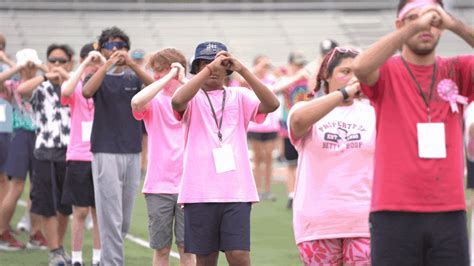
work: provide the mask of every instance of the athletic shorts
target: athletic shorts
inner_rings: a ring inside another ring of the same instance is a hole
[[[178,194],[145,194],[145,198],[147,206],[148,218],[148,230],[149,234],[150,248],[155,249],[161,249],[167,247],[171,247],[173,236],[173,223],[174,225],[175,244],[181,247],[184,247],[184,211],[177,203]]]
[[[466,159],[467,175],[467,188],[473,189],[474,187],[474,162],[472,162],[468,159]]]
[[[370,238],[339,238],[335,239],[325,239],[303,242],[298,245],[299,253],[304,265],[326,265],[331,266],[348,265],[357,266],[370,265],[371,258],[370,255]]]
[[[255,140],[264,142],[266,141],[270,141],[275,139],[278,137],[278,133],[276,132],[264,132],[266,133],[258,132],[248,132],[247,135],[248,139],[251,140]]]
[[[439,265],[444,265],[469,266],[469,244],[467,234],[466,215],[465,211],[426,213],[383,211],[371,213],[369,218],[371,237],[371,243],[372,265],[394,266]]]
[[[294,165],[297,163],[298,157],[298,153],[295,148],[291,142],[289,138],[285,138],[284,141],[284,150],[285,158],[290,165]]]
[[[76,206],[79,207],[95,207],[94,191],[94,187],[93,183],[91,163],[90,161],[67,161],[66,175],[63,188],[62,199],[61,199],[63,204]]]
[[[65,215],[69,215],[72,213],[72,209],[71,205],[62,204],[61,201],[66,170],[66,162],[54,162],[52,161],[36,160],[32,181],[32,189],[30,195],[32,204],[31,207],[31,212],[42,216],[49,217],[55,216],[59,212]]]
[[[185,252],[201,255],[205,255],[220,251],[231,251],[235,250],[250,251],[250,222],[251,202],[238,202],[236,203],[192,203],[184,205],[185,243]]]
[[[10,143],[11,137],[11,133],[0,133],[0,174],[4,174],[6,172],[6,168],[8,157]]]
[[[36,161],[37,161],[33,154],[34,150],[35,143],[36,137],[35,132],[23,129],[15,129],[11,139],[9,152],[8,159],[6,167],[6,172],[10,179],[13,178],[25,181],[28,173],[31,179],[33,171]]]

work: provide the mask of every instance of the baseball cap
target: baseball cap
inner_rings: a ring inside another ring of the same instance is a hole
[[[80,57],[84,59],[85,58],[88,56],[91,51],[97,50],[98,44],[96,43],[88,43],[83,46],[80,51]]]
[[[198,64],[199,60],[207,60],[211,61],[214,60],[216,55],[221,51],[228,51],[227,47],[223,44],[219,42],[213,41],[210,41],[201,43],[196,47],[195,52],[194,59],[192,60],[190,73],[193,74],[197,74],[198,70]],[[230,75],[233,71],[229,70],[227,70],[227,75]]]
[[[337,42],[331,39],[324,39],[320,44],[320,50],[321,54],[325,54],[327,53],[336,47],[339,46]]]
[[[297,65],[304,65],[308,62],[307,61],[305,57],[302,52],[296,51],[298,52],[291,52],[288,59],[289,63]]]
[[[24,65],[29,61],[39,65],[43,62],[39,59],[37,51],[33,49],[28,48],[18,51],[16,54],[17,65]]]

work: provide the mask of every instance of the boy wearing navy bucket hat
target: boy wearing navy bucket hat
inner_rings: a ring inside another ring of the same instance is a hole
[[[279,105],[278,100],[270,90],[237,59],[228,52],[224,44],[217,42],[206,42],[198,45],[191,66],[191,73],[196,75],[176,91],[172,99],[172,104],[176,118],[182,122],[185,132],[184,164],[181,186],[177,203],[184,205],[185,241],[185,252],[196,254],[197,265],[217,265],[218,251],[224,251],[229,265],[250,265],[250,213],[252,204],[259,201],[255,184],[250,165],[247,148],[246,131],[250,121],[261,123],[265,120],[266,114],[275,111]],[[235,71],[246,80],[251,89],[236,87],[224,87],[225,77]]]

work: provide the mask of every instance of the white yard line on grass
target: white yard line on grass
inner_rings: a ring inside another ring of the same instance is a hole
[[[127,234],[126,237],[128,240],[140,246],[147,248],[149,248],[149,242],[148,242],[145,240],[138,237],[134,236],[130,234]],[[170,254],[170,256],[178,259],[180,258],[179,253],[177,253],[173,251],[171,251]],[[17,204],[18,205],[24,207],[27,205],[25,201],[21,200],[19,200]]]

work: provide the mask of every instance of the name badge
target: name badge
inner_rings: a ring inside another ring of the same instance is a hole
[[[85,142],[90,142],[92,127],[92,121],[85,121],[83,122],[82,123],[82,141]]]
[[[229,144],[225,144],[220,147],[221,148],[216,148],[212,150],[215,166],[216,171],[218,174],[231,171],[236,169],[233,151],[231,146]]]
[[[0,122],[6,122],[6,106],[3,104],[1,104],[0,107]]]
[[[445,127],[444,123],[417,123],[418,147],[419,157],[422,158],[434,159],[437,158],[446,158],[446,150],[445,131]]]

